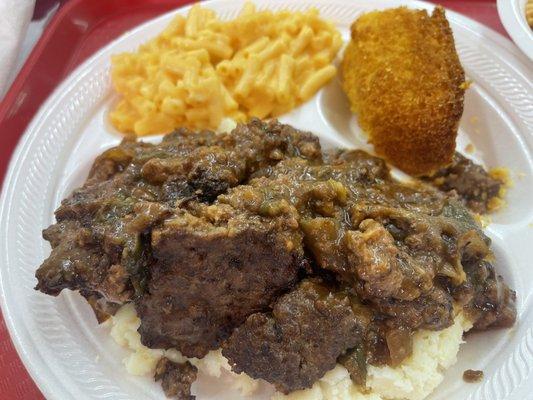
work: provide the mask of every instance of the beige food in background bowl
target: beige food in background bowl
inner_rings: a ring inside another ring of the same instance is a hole
[[[533,0],[527,0],[525,7],[525,11],[526,19],[530,27],[533,29]]]

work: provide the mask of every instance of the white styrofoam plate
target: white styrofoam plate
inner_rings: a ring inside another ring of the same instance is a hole
[[[15,151],[4,185],[0,207],[0,291],[3,314],[18,352],[33,378],[48,399],[164,399],[161,388],[148,377],[142,378],[127,375],[121,361],[125,353],[109,337],[107,330],[97,324],[89,307],[77,294],[65,290],[57,299],[32,290],[35,284],[34,272],[50,251],[48,243],[41,239],[41,230],[54,221],[53,212],[62,199],[75,187],[82,184],[93,160],[102,150],[118,143],[121,139],[106,122],[106,114],[113,99],[109,78],[110,54],[133,49],[162,30],[173,16],[172,12],[142,25],[108,45],[77,69],[51,96],[29,126]],[[458,363],[447,372],[444,381],[430,399],[510,400],[532,398],[533,360],[533,267],[531,263],[533,256],[533,103],[529,62],[510,42],[474,21],[452,12],[448,12],[460,57],[468,76],[475,83],[467,92],[458,143],[459,150],[471,142],[475,147],[474,158],[488,166],[508,166],[515,183],[508,193],[508,206],[494,217],[486,232],[493,240],[497,269],[517,292],[518,322],[514,328],[470,335],[460,352]],[[299,128],[315,132],[326,146],[366,147],[341,91],[337,80],[321,90],[311,101],[280,119]],[[316,6],[323,17],[333,20],[347,41],[350,23],[363,11],[406,4],[412,7],[433,8],[429,3],[397,0],[333,0],[258,0],[259,7],[301,9]],[[243,1],[213,0],[203,4],[215,10],[224,18],[235,16]],[[200,391],[200,398],[237,399],[237,394],[220,386]],[[486,374],[481,384],[465,384],[461,378],[464,369],[482,369]],[[175,12],[187,13],[186,7]]]
[[[497,0],[497,5],[498,13],[506,30],[518,47],[533,61],[533,31],[528,24],[525,15],[525,7],[527,0]]]

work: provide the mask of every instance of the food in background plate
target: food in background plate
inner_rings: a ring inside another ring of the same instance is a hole
[[[343,87],[350,101],[352,109],[357,115],[359,124],[367,134],[377,153],[401,169],[412,175],[429,174],[450,163],[455,150],[455,143],[459,121],[462,114],[465,83],[464,73],[454,46],[453,35],[442,8],[437,6],[430,17],[426,10],[412,10],[402,7],[380,11],[373,11],[359,17],[351,26],[351,40],[346,49],[342,65]]]
[[[340,150],[323,154],[317,137],[282,124],[254,119],[228,133],[177,131],[166,136],[159,145],[127,140],[98,157],[84,186],[65,199],[56,212],[57,223],[44,230],[44,236],[52,245],[52,253],[37,271],[38,289],[55,296],[63,289],[77,290],[90,301],[100,319],[116,314],[112,321],[127,318],[127,326],[115,325],[114,338],[136,348],[139,357],[128,365],[142,372],[145,358],[170,395],[187,395],[202,359],[228,361],[230,368],[249,383],[260,377],[288,396],[311,396],[318,391],[328,398],[341,391],[372,399],[422,399],[443,379],[439,369],[452,365],[464,330],[511,326],[516,319],[515,294],[494,271],[490,241],[458,198],[418,181],[408,184],[395,180],[383,160],[359,150]],[[394,386],[398,382],[407,382],[405,387]]]
[[[530,27],[533,29],[533,0],[527,0],[525,7],[525,12],[526,20]]]
[[[277,116],[290,110],[311,97],[337,73],[332,63],[343,41],[334,25],[320,18],[316,9],[301,12],[279,11],[256,11],[252,3],[247,3],[237,18],[229,21],[220,21],[212,10],[195,5],[186,17],[178,15],[159,36],[140,47],[137,52],[119,54],[112,57],[112,83],[121,99],[110,114],[111,124],[121,132],[143,135],[169,132],[179,126],[194,128],[216,128],[224,116],[242,121],[255,117]]]

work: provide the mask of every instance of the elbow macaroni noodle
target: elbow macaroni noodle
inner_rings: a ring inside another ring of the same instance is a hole
[[[140,47],[137,52],[119,54],[112,57],[112,83],[121,98],[110,114],[111,124],[121,132],[145,135],[169,132],[179,125],[194,128],[216,128],[225,116],[242,122],[253,116],[261,118],[280,115],[309,99],[337,73],[332,63],[342,43],[341,36],[332,24],[319,18],[318,11],[313,8],[305,12],[272,11],[257,11],[252,3],[246,3],[236,20],[220,21],[213,11],[194,5],[186,18],[178,14],[160,35]]]

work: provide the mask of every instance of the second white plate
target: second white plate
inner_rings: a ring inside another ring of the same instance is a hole
[[[518,47],[533,61],[533,31],[528,25],[525,14],[525,7],[527,0],[497,0],[498,13],[506,30]]]

